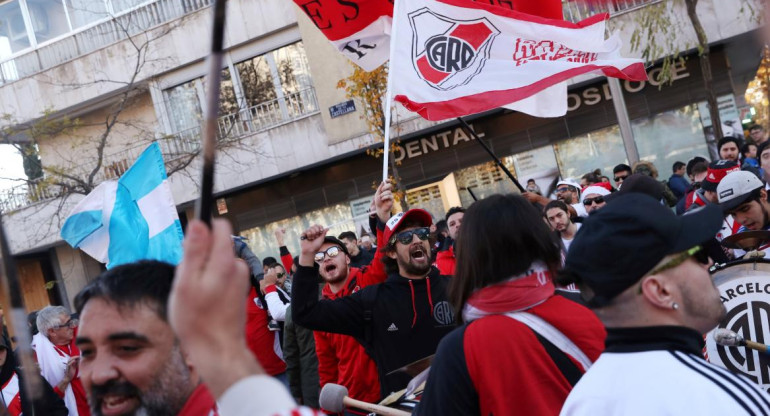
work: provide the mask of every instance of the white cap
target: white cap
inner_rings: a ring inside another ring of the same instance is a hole
[[[581,198],[581,203],[583,203],[587,195],[596,194],[603,196],[609,195],[610,191],[603,187],[599,186],[589,186],[583,190]]]
[[[577,189],[578,195],[580,195],[581,191],[581,187],[579,183],[573,179],[571,178],[565,178],[558,182],[556,187],[558,188],[558,187],[562,185],[566,185],[571,186]]]
[[[728,174],[721,180],[717,187],[718,202],[724,211],[728,211],[734,209],[748,200],[754,191],[764,187],[763,183],[754,173],[747,171],[736,171]]]

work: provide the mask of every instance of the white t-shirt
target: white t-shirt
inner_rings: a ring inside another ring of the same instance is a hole
[[[568,252],[571,244],[574,239],[574,235],[572,239],[566,239],[562,237],[562,241],[565,249],[565,252]],[[575,223],[576,227],[576,231],[575,235],[576,235],[582,224],[580,223]]]
[[[578,216],[581,217],[587,217],[588,213],[585,207],[582,203],[576,203],[570,205],[575,209]]]

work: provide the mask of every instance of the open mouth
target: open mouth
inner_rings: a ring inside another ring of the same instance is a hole
[[[105,395],[101,401],[101,410],[104,416],[108,416],[129,414],[138,406],[138,398],[131,396],[127,396]]]
[[[334,264],[329,264],[324,267],[324,271],[327,273],[333,273],[337,268],[338,267]]]
[[[412,259],[420,261],[427,260],[427,254],[422,247],[417,247],[410,250],[410,256]]]

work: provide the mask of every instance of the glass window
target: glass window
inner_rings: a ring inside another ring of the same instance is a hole
[[[246,103],[248,107],[253,107],[259,104],[276,99],[277,97],[270,66],[265,55],[251,59],[234,65],[240,77]]]
[[[288,95],[296,93],[312,86],[309,68],[302,41],[294,44],[284,47],[273,52],[273,56],[278,72],[282,89],[284,95]]]
[[[600,168],[604,175],[610,176],[615,165],[622,163],[627,163],[627,158],[618,126],[615,125],[554,144],[553,147],[557,157],[562,177],[567,178],[573,178],[577,180],[585,174]]]
[[[446,211],[443,202],[440,188],[438,184],[434,184],[413,190],[408,190],[406,196],[408,205],[411,207],[424,209],[430,213],[435,220],[434,221],[444,218]]]
[[[634,136],[641,159],[653,162],[659,171],[659,180],[667,179],[671,175],[674,162],[681,161],[685,163],[694,156],[698,155],[708,157],[708,152],[699,113],[696,105],[689,105],[682,108],[661,113],[646,119],[632,121],[632,127]]]
[[[27,5],[33,29],[37,43],[41,43],[64,34],[70,31],[69,25],[62,0],[27,0]]]
[[[198,96],[197,79],[164,91],[165,101],[172,128],[174,132],[178,132],[200,126],[202,118],[202,113]]]
[[[15,53],[30,47],[31,45],[22,15],[18,0],[14,0],[0,5],[0,59],[8,57]]]
[[[137,6],[148,2],[148,0],[110,0],[112,4],[114,14],[118,14],[127,10],[129,10]]]
[[[109,17],[107,10],[106,5],[103,1],[85,0],[66,0],[67,8],[73,29],[75,29],[98,21]]]
[[[338,235],[345,231],[355,231],[356,227],[352,219],[352,213],[349,203],[335,205],[290,218],[278,221],[244,231],[239,234],[247,238],[247,243],[252,250],[261,260],[269,256],[278,259],[280,254],[275,242],[274,231],[280,228],[285,228],[287,232],[285,244],[293,256],[299,255],[299,235],[312,224],[328,225],[337,224],[329,230],[328,235]],[[347,218],[351,221],[344,222]]]
[[[464,207],[470,206],[474,201],[473,197],[468,189],[473,192],[477,199],[482,199],[494,194],[503,194],[515,192],[515,186],[500,168],[493,162],[488,162],[482,164],[459,170],[454,172],[455,177],[461,202]],[[509,170],[513,170],[512,159],[508,157],[501,159]]]

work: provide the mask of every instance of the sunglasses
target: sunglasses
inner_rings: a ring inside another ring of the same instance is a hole
[[[282,272],[280,272],[276,275],[278,279],[279,277],[279,279],[284,277],[285,275],[286,277],[286,273]]]
[[[317,263],[322,263],[327,255],[329,258],[333,258],[340,254],[341,250],[338,246],[330,246],[327,250],[315,253],[314,260]],[[278,278],[283,277],[279,275]]]
[[[65,323],[60,325],[54,326],[54,329],[70,328],[73,329],[78,326],[79,321],[77,320],[79,319],[71,319],[66,322]]]
[[[561,187],[556,189],[556,193],[561,193],[568,192],[570,190],[569,187]]]
[[[604,202],[604,197],[602,196],[596,196],[598,197],[590,198],[585,198],[583,202],[584,206],[589,206],[595,204],[593,203],[600,204]]]
[[[411,243],[415,234],[418,238],[423,241],[428,240],[430,232],[428,227],[422,227],[399,233],[392,237],[389,244],[393,244],[397,241],[402,244],[406,245]]]
[[[621,182],[625,180],[628,176],[628,175],[624,176],[618,176],[614,177],[615,182]]]
[[[692,256],[699,264],[708,265],[710,261],[708,254],[701,246],[696,246],[692,248],[676,255],[670,260],[649,272],[648,275],[658,274],[663,271],[671,269],[680,265]]]

